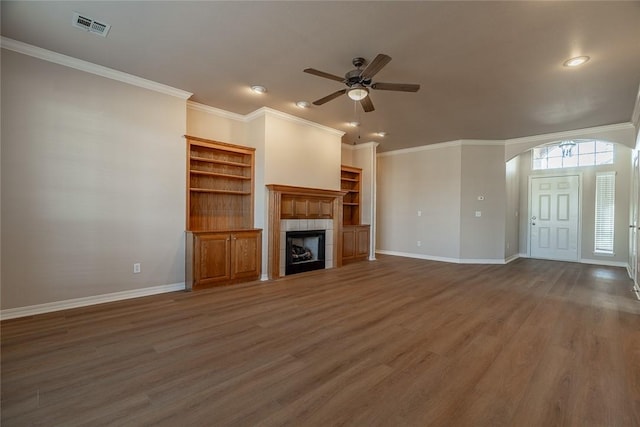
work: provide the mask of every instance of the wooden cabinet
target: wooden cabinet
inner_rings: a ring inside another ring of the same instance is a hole
[[[369,255],[369,247],[370,225],[344,225],[342,231],[342,257],[343,263],[359,260],[367,259]]]
[[[186,286],[190,291],[222,284],[227,284],[259,279],[260,275],[261,245],[261,230],[257,229],[219,232],[187,232],[186,261]]]
[[[346,192],[343,201],[342,247],[342,260],[344,264],[353,261],[367,259],[369,255],[370,226],[361,224],[360,212],[361,194],[361,183],[362,169],[350,166],[341,166],[341,190]]]
[[[341,190],[347,192],[343,199],[343,225],[356,225],[360,224],[360,189],[362,169],[343,165],[341,168]]]
[[[329,198],[289,195],[282,196],[281,213],[281,219],[328,219],[332,218],[332,211],[333,199]]]
[[[258,279],[261,272],[261,230],[253,229],[254,217],[254,159],[255,149],[190,136],[186,136],[187,142],[187,233],[186,286],[191,289]]]

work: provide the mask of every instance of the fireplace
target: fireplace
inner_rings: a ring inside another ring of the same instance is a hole
[[[286,253],[285,274],[288,275],[325,268],[325,230],[306,230],[302,231],[290,231],[286,232]]]

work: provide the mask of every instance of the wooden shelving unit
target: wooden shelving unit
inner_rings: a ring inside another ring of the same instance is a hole
[[[360,224],[360,186],[362,169],[343,165],[341,168],[341,190],[347,192],[343,199],[343,225],[356,225]]]
[[[187,147],[187,285],[190,289],[257,279],[260,275],[261,239],[261,230],[253,229],[254,217],[254,167],[255,149],[186,135]]]
[[[362,169],[350,166],[341,166],[341,190],[346,192],[343,201],[342,247],[342,259],[343,263],[359,260],[366,259],[369,253],[369,240],[370,226],[361,224],[361,214],[360,210],[361,202],[361,183]]]

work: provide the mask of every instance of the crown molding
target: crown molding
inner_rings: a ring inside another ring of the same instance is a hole
[[[391,151],[378,154],[379,157],[384,157],[431,150],[467,146],[505,146],[505,141],[501,140],[481,140],[461,139],[463,140],[458,140],[439,143]]]
[[[632,130],[634,126],[630,123],[617,123],[619,124],[606,125],[580,129],[559,132],[509,139],[506,140],[506,145],[528,144],[540,142],[547,142],[555,140],[570,139],[576,137],[584,136],[586,134],[606,133],[611,132]]]
[[[462,140],[457,140],[455,141],[451,141],[420,146],[397,150],[380,153],[377,154],[378,157],[387,157],[391,156],[408,154],[418,152],[449,148],[462,146]]]
[[[126,73],[92,63],[35,46],[2,36],[0,44],[2,48],[43,60],[107,78],[182,99],[187,99],[192,96],[192,93]]]
[[[332,128],[286,113],[267,107],[262,107],[244,116],[244,121],[247,122],[254,120],[259,117],[266,116],[274,116],[291,122],[305,125],[317,128],[326,132],[331,133],[337,136],[341,137],[347,132],[340,131],[336,129]]]
[[[462,146],[505,146],[505,141],[503,140],[460,140]]]
[[[246,122],[245,118],[246,116],[221,109],[209,106],[204,104],[198,103],[194,101],[188,100],[187,103],[187,108],[190,109],[203,112],[221,117],[243,122]]]
[[[354,144],[341,143],[344,149],[348,149],[353,151],[361,149],[370,148],[375,148],[379,146],[380,144],[379,142],[371,141],[368,142],[354,145]]]

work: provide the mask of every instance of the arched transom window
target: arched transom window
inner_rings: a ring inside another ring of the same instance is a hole
[[[532,151],[532,168],[535,170],[592,166],[608,164],[613,164],[614,160],[614,143],[590,139],[578,139],[576,140],[568,140],[534,148]]]

